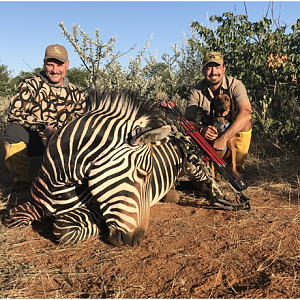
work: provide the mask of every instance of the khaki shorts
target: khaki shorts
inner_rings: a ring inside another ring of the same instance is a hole
[[[240,167],[244,169],[250,145],[252,132],[252,128],[250,131],[246,132],[239,132],[236,136],[236,147],[237,151],[236,156],[236,163],[237,167]]]

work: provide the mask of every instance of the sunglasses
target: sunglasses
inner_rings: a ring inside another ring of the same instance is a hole
[[[207,54],[204,59],[204,61],[209,61],[210,59],[223,60],[223,56],[220,54],[215,55],[213,54]]]

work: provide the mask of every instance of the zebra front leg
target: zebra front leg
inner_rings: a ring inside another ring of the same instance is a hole
[[[99,228],[99,224],[96,224],[95,219],[97,220],[88,208],[84,207],[80,207],[72,211],[59,216],[55,221],[53,225],[54,226],[53,231],[57,243],[65,245],[75,244],[81,241],[87,240],[91,237],[95,236],[99,236],[100,232]]]
[[[44,213],[40,207],[38,207],[30,202],[25,203],[17,206],[9,210],[9,211],[6,215],[4,221],[4,225],[10,228],[17,227],[21,228],[29,225],[34,221],[39,220],[46,217],[45,213]]]

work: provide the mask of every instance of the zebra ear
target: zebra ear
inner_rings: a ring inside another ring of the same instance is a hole
[[[149,130],[145,132],[138,136],[136,140],[132,140],[131,143],[133,145],[138,145],[138,146],[150,143],[155,143],[164,139],[171,133],[171,127],[170,125],[166,125],[161,127]]]

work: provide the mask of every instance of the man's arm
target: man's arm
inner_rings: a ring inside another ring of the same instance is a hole
[[[201,81],[199,84],[192,88],[189,94],[189,96],[187,100],[187,104],[184,116],[188,121],[196,122],[195,121],[199,107],[199,104],[201,100],[201,94],[199,88],[201,84]]]
[[[195,122],[196,117],[198,109],[198,106],[194,105],[190,106],[187,106],[185,112],[184,117],[188,120],[194,122]]]
[[[34,102],[34,98],[32,90],[26,82],[21,82],[15,94],[12,98],[10,102],[9,110],[8,115],[8,122],[16,123],[20,125],[25,128],[30,128],[31,130],[42,131],[47,124],[44,124],[44,122],[41,118],[35,117],[30,114],[29,109],[30,105]],[[39,104],[37,102],[34,106],[39,109]],[[36,111],[36,109],[32,108],[31,109]]]
[[[75,118],[79,117],[80,116],[86,112],[88,111],[88,102],[89,100],[87,96],[82,91],[78,89],[76,97],[77,101],[77,102],[74,109],[74,114]]]

